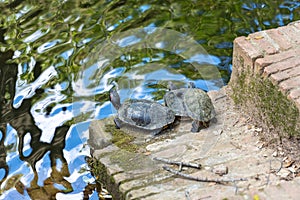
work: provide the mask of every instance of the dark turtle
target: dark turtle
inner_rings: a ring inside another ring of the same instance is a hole
[[[216,116],[215,111],[212,102],[207,93],[200,89],[195,87],[195,86],[191,81],[189,87],[190,88],[186,88],[176,89],[173,83],[169,82],[169,87],[170,91],[167,92],[164,97],[165,104],[172,110],[174,111],[176,116],[189,117],[193,120],[191,132],[199,132],[202,127],[208,127],[209,123]]]
[[[117,117],[114,120],[117,127],[120,128],[124,127],[126,128],[137,129],[141,131],[155,135],[157,134],[164,128],[168,125],[174,122],[175,118],[174,112],[169,108],[160,104],[160,103],[154,101],[141,99],[138,100],[134,99],[130,99],[126,101],[121,105],[119,96],[116,90],[112,89],[110,92],[110,100],[115,108],[117,109],[118,113]]]

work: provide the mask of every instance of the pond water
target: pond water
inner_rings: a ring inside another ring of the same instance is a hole
[[[179,86],[186,86],[189,81],[195,82],[196,86],[205,90],[219,89],[229,81],[231,66],[232,42],[235,37],[266,29],[281,26],[300,18],[299,1],[229,0],[189,0],[185,1],[167,0],[145,0],[141,1],[131,0],[88,0],[82,1],[70,0],[38,1],[0,0],[0,93],[0,199],[98,199],[98,194],[94,189],[95,180],[89,171],[85,158],[91,154],[87,143],[89,121],[104,118],[115,112],[108,100],[108,92],[114,85],[118,88],[122,98],[143,98],[161,101],[167,89],[167,82],[171,80]]]

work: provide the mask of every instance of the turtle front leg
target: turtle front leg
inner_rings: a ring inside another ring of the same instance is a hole
[[[114,117],[114,122],[115,124],[117,129],[120,129],[121,127],[122,122],[121,121],[117,116],[115,119]]]
[[[199,132],[201,128],[201,124],[200,121],[194,120],[193,119],[191,132],[195,132],[193,133],[198,132]]]
[[[191,133],[192,132],[198,132],[203,128],[207,128],[209,126],[209,122],[203,122],[195,120],[193,120],[192,125]]]

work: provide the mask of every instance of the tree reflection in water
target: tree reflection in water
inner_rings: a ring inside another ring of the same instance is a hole
[[[32,199],[55,199],[56,193],[61,192],[65,193],[73,191],[71,183],[64,178],[70,176],[67,162],[63,155],[63,151],[65,144],[66,135],[70,127],[66,125],[61,126],[56,128],[51,144],[40,141],[41,135],[41,131],[35,124],[35,122],[30,112],[32,101],[36,96],[24,100],[19,108],[16,109],[12,106],[15,93],[15,87],[17,76],[17,64],[8,64],[8,60],[12,57],[13,53],[11,51],[4,53],[0,52],[0,93],[0,130],[2,134],[0,145],[0,168],[3,169],[4,173],[0,182],[1,186],[5,181],[5,185],[1,193],[13,187],[15,187],[19,193],[24,194],[25,190]],[[23,161],[29,163],[34,175],[29,187],[25,187],[20,180],[22,174],[13,175],[9,177],[9,167],[6,161],[7,153],[12,147],[9,149],[3,144],[6,138],[7,128],[7,124],[14,128],[18,135],[18,142],[12,146],[18,147],[19,158]],[[42,187],[38,183],[39,177],[36,168],[36,163],[42,159],[47,152],[51,152],[49,154],[51,165],[51,173],[49,177],[45,179]],[[24,137],[28,132],[31,138],[30,145],[31,150],[30,154],[25,156],[23,151],[24,143]],[[0,40],[4,43],[3,34],[6,31],[2,29],[0,32]],[[57,168],[57,160],[59,159],[62,164],[60,171]],[[39,65],[35,65],[35,71],[42,71],[38,69]],[[63,189],[59,189],[55,184],[61,185]],[[40,95],[38,91],[35,95]],[[38,77],[39,73],[34,75]]]

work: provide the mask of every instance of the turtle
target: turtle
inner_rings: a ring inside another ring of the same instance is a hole
[[[155,101],[143,99],[129,99],[125,101],[121,105],[120,98],[118,93],[114,88],[110,92],[110,100],[113,105],[117,111],[117,115],[114,119],[117,128],[125,128],[133,130],[141,131],[145,133],[149,133],[153,135],[157,135],[159,133],[165,128],[173,123],[175,119],[175,113],[169,108]]]
[[[166,106],[173,110],[176,116],[184,117],[188,117],[193,120],[192,125],[191,132],[199,132],[201,128],[205,127],[205,128],[209,126],[209,122],[214,119],[216,115],[214,107],[210,98],[205,91],[195,87],[195,84],[191,81],[188,88],[183,88],[177,89],[171,81],[168,85],[169,90],[164,96],[164,101]]]

